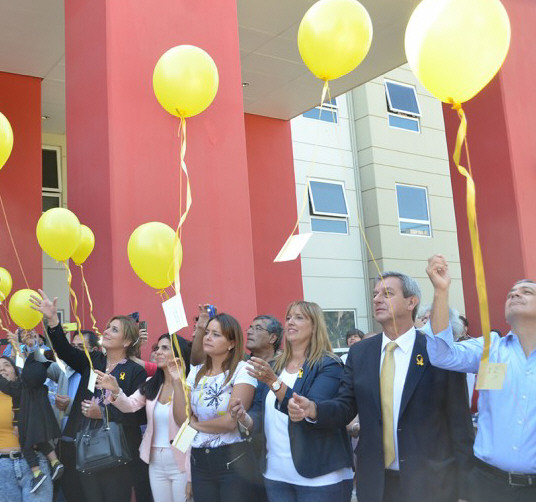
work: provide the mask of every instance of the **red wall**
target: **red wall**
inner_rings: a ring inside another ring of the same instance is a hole
[[[96,234],[96,250],[87,263],[87,275],[100,324],[113,313],[125,313],[137,310],[145,320],[152,339],[166,330],[159,298],[135,276],[127,260],[127,242],[132,231],[140,224],[156,220],[176,226],[179,214],[178,179],[179,165],[178,120],[165,112],[157,102],[152,89],[152,71],[160,55],[173,46],[186,43],[201,46],[214,58],[219,70],[220,86],[215,100],[208,110],[188,121],[187,163],[192,182],[193,206],[183,232],[184,257],[182,271],[182,291],[188,317],[193,317],[197,303],[210,302],[234,315],[246,326],[256,311],[256,301],[249,194],[239,53],[236,2],[232,0],[213,1],[163,0],[129,0],[99,1],[71,0],[66,3],[66,49],[67,135],[69,162],[69,205]]]
[[[478,222],[483,253],[490,307],[491,327],[507,331],[504,315],[504,304],[507,292],[516,280],[526,277],[536,278],[536,226],[533,221],[536,210],[536,198],[533,191],[536,186],[536,143],[531,136],[536,129],[536,98],[532,82],[536,60],[536,49],[533,42],[533,26],[536,21],[536,3],[517,0],[504,0],[512,26],[512,41],[508,57],[500,73],[478,96],[463,105],[468,118],[468,135],[472,168],[476,185]],[[450,163],[460,250],[466,309],[473,334],[481,333],[469,235],[467,224],[465,196],[465,179],[457,171],[451,159]],[[455,112],[444,104],[444,112],[449,152],[452,156],[459,121]]]
[[[258,314],[271,314],[283,320],[287,306],[291,301],[303,298],[301,267],[300,259],[289,262],[273,263],[275,257],[288,237],[295,224],[297,212],[294,170],[290,122],[249,114],[245,114],[245,120],[251,213]]]
[[[11,155],[0,172],[0,190],[7,216],[24,272],[31,288],[36,289],[42,287],[42,255],[35,234],[36,225],[42,211],[41,103],[41,79],[0,72],[0,110],[8,119],[13,129],[14,143]],[[3,214],[0,207],[0,265],[9,271],[13,280],[13,292],[26,286],[11,243]]]

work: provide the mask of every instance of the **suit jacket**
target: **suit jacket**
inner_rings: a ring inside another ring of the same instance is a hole
[[[301,476],[311,478],[330,473],[344,467],[352,467],[352,457],[350,441],[344,425],[335,428],[325,429],[316,428],[314,424],[304,421],[295,423],[289,420],[288,430],[292,457],[296,469]],[[343,369],[340,359],[328,356],[324,356],[322,360],[311,367],[306,360],[303,366],[303,375],[297,379],[293,389],[288,388],[285,397],[281,403],[276,399],[275,404],[276,408],[283,413],[288,414],[288,402],[294,392],[314,400],[330,399],[336,395]],[[259,457],[261,473],[266,470],[266,443],[264,433],[264,413],[266,396],[270,390],[266,384],[259,382],[252,407],[249,412],[254,422],[254,440],[261,438],[259,448],[260,452]]]
[[[466,498],[466,477],[472,466],[472,453],[473,435],[464,374],[438,369],[430,364],[427,356],[425,336],[417,332],[403,391],[398,422],[398,440],[400,471],[400,484],[402,500],[409,502],[457,502],[458,498]],[[331,427],[349,423],[358,412],[360,419],[360,438],[357,448],[357,495],[359,502],[381,502],[383,497],[384,477],[384,464],[382,440],[382,419],[380,401],[380,365],[382,336],[378,335],[351,346],[339,392],[335,399],[318,403],[318,427]]]

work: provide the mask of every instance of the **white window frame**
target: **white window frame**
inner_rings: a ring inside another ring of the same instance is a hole
[[[329,217],[319,216],[312,214],[314,215],[310,215],[311,221],[311,231],[317,234],[343,235],[349,235],[349,226],[348,217],[337,217],[339,218]],[[312,219],[324,220],[339,221],[344,221],[346,224],[346,232],[331,232],[325,231],[313,230],[312,225]]]
[[[420,134],[421,131],[420,120],[418,117],[414,117],[409,115],[405,116],[405,115],[388,112],[388,127],[392,129],[403,130],[412,133],[416,134]],[[390,124],[389,118],[390,116],[403,118],[404,119],[414,121],[417,125],[417,131],[410,129]]]
[[[326,309],[322,309],[323,313],[330,312],[353,312],[354,318],[354,325],[356,329],[358,329],[357,322],[357,313],[356,309],[346,308],[341,308],[337,309],[333,308],[330,308]],[[348,353],[349,349],[349,347],[344,347],[340,348],[333,348],[333,352],[337,354],[344,354]]]
[[[432,238],[433,236],[432,226],[431,219],[430,207],[427,187],[416,185],[409,184],[405,183],[395,183],[395,190],[398,221],[399,223],[399,234],[403,236],[423,238]],[[405,218],[401,217],[399,209],[400,209],[398,197],[398,192],[396,188],[398,186],[404,186],[424,190],[426,198],[426,202],[428,215],[428,220],[424,220]],[[419,224],[428,225],[430,229],[429,235],[425,235],[406,233],[402,232],[400,225],[401,222],[408,223],[417,223]]]
[[[349,218],[348,201],[347,202],[345,187],[344,182],[340,181],[328,180],[324,179],[312,178],[307,178],[307,186],[309,198],[312,210],[312,216],[319,216],[339,218]],[[315,206],[313,192],[310,182],[314,182],[328,184],[337,185],[341,186],[345,205],[346,207],[346,214],[323,212],[325,211],[318,211]]]
[[[422,117],[421,110],[415,86],[408,84],[388,79],[384,79],[384,86],[388,105],[388,109],[391,113],[405,116],[416,117]],[[389,89],[388,84],[398,85],[398,86],[407,88],[412,90],[414,94],[417,105],[418,112],[417,113],[406,110],[400,109],[393,107],[392,103]]]
[[[42,196],[49,196],[58,197],[59,201],[59,207],[63,207],[63,196],[62,163],[61,147],[57,146],[49,145],[42,145],[42,150],[56,151],[56,153],[58,176],[58,188],[46,187],[42,186]]]
[[[336,97],[331,99],[336,102],[334,104],[329,101],[326,101],[321,105],[314,107],[313,110],[317,110],[320,112],[315,116],[308,116],[304,117],[317,120],[321,120],[327,123],[338,124],[338,106],[336,101]],[[320,118],[321,111],[326,111],[332,114],[335,119],[334,121],[325,121]]]

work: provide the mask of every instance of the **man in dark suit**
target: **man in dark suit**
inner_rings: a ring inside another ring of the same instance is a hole
[[[374,317],[383,329],[382,333],[351,346],[338,396],[331,400],[316,402],[295,394],[289,403],[289,417],[295,421],[306,419],[314,427],[330,428],[348,424],[359,412],[361,429],[357,452],[357,497],[360,502],[456,502],[466,498],[465,478],[472,466],[472,451],[473,435],[466,393],[465,374],[436,369],[430,365],[427,354],[425,336],[414,329],[414,322],[420,299],[420,288],[412,278],[395,272],[386,272],[382,279],[376,279],[373,295]]]

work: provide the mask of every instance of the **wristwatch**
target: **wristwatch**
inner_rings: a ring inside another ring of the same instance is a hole
[[[275,392],[279,391],[280,387],[281,389],[282,381],[279,379],[278,379],[271,384],[271,389]]]

